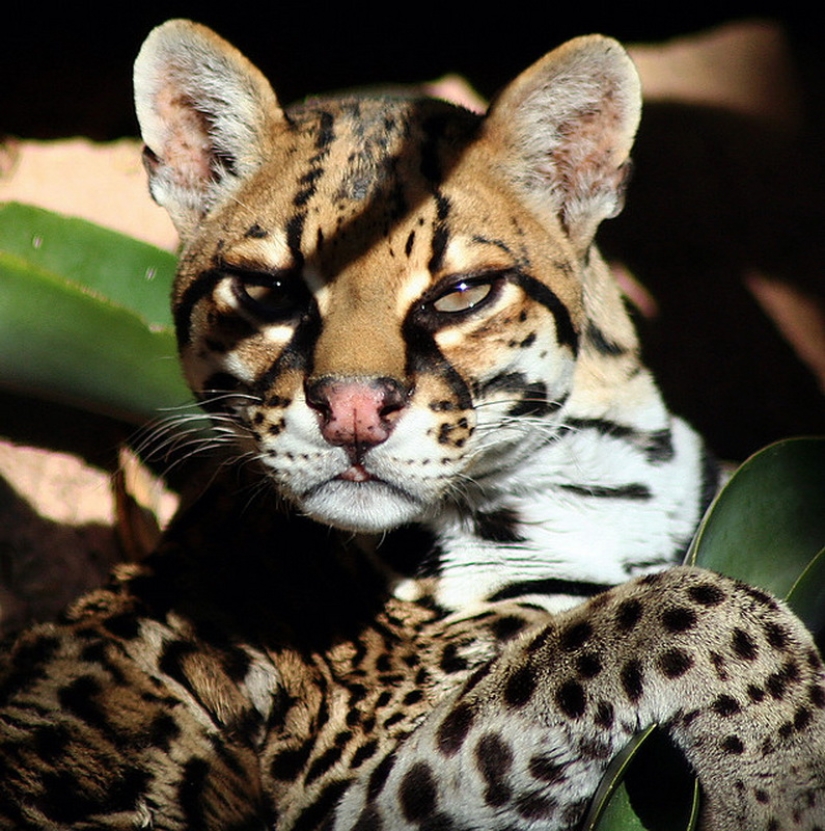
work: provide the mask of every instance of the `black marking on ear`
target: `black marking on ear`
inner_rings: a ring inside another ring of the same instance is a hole
[[[577,356],[579,348],[579,336],[574,326],[568,309],[560,299],[548,286],[536,279],[518,270],[514,270],[507,274],[508,279],[517,284],[529,297],[547,308],[554,317],[558,343],[563,346],[568,346]]]

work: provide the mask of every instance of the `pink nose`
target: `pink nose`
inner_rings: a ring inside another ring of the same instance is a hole
[[[403,385],[392,378],[354,379],[323,378],[306,384],[306,403],[318,413],[322,435],[329,444],[360,450],[368,449],[387,440],[407,402],[407,395]]]

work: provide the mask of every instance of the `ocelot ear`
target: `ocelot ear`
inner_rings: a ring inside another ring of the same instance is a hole
[[[580,252],[586,250],[601,220],[617,215],[622,208],[624,186],[629,168],[629,154],[640,117],[641,105],[640,83],[634,65],[619,42],[600,36],[585,36],[570,41],[544,56],[509,84],[493,102],[485,122],[485,136],[498,145],[495,150],[511,182],[533,208],[541,213],[550,210],[558,216]]]
[[[182,239],[186,239],[203,215],[263,161],[273,131],[286,122],[276,97],[266,78],[237,50],[206,27],[184,20],[170,20],[153,30],[143,44],[134,66],[135,106],[145,146],[144,158],[154,199],[167,209]]]

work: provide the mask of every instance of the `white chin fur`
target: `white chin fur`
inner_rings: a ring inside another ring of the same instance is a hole
[[[420,518],[423,508],[414,498],[384,483],[376,481],[357,483],[335,480],[326,483],[303,496],[299,501],[301,510],[317,521],[345,530],[364,533],[378,533],[392,529]]]

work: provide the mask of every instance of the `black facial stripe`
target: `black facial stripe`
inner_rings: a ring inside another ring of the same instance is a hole
[[[668,429],[653,431],[642,431],[604,419],[573,419],[566,421],[566,426],[577,431],[588,430],[593,430],[603,435],[624,441],[643,453],[647,461],[652,464],[660,464],[672,460],[675,452],[672,441],[672,432]]]
[[[216,269],[203,273],[186,288],[179,302],[174,307],[174,321],[177,340],[179,348],[189,344],[191,340],[190,333],[192,313],[198,302],[212,293],[225,275],[221,270]]]
[[[402,326],[402,333],[407,349],[406,373],[411,379],[423,374],[436,375],[444,379],[454,394],[458,408],[468,410],[473,408],[473,398],[469,387],[459,373],[440,351],[432,334],[412,321],[413,313],[410,313]]]
[[[293,370],[298,370],[306,376],[311,375],[313,368],[313,359],[316,343],[324,327],[316,304],[313,298],[310,303],[310,310],[303,315],[292,336],[270,368],[252,384],[252,390],[264,398],[274,379],[283,372]]]
[[[574,354],[578,354],[579,342],[579,336],[572,322],[568,309],[551,289],[543,283],[532,277],[520,271],[513,271],[508,273],[508,279],[515,283],[532,299],[547,308],[554,316],[559,344],[570,348]]]
[[[559,485],[562,489],[588,497],[631,500],[636,501],[648,501],[654,498],[649,488],[641,483],[630,483],[620,486],[600,486],[596,485],[584,486],[568,484]]]
[[[538,580],[527,580],[510,583],[487,598],[491,602],[516,598],[531,594],[554,595],[566,595],[580,597],[592,597],[613,587],[608,584],[603,584],[584,581],[572,581],[559,578],[549,578]]]

